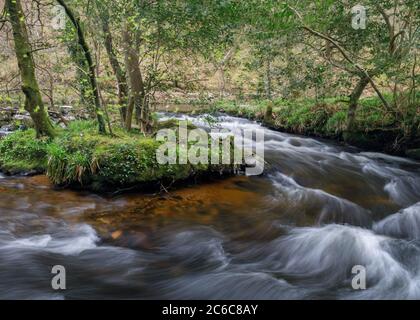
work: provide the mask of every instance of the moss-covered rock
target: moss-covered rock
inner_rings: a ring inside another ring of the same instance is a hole
[[[189,179],[193,177],[226,174],[231,174],[237,171],[238,166],[232,164],[226,165],[188,164],[169,164],[163,165],[158,163],[156,157],[157,150],[162,143],[151,137],[146,137],[138,133],[128,133],[119,129],[115,129],[115,137],[106,136],[98,134],[94,123],[85,121],[75,121],[66,129],[59,130],[57,136],[51,140],[40,140],[35,138],[35,130],[19,131],[14,133],[0,141],[0,170],[10,174],[33,172],[45,172],[49,178],[54,184],[62,186],[75,186],[79,188],[93,189],[97,191],[110,190],[114,188],[123,188],[145,184],[166,182],[171,183]],[[172,120],[158,126],[161,129],[166,127],[173,128],[177,127],[178,123]],[[188,129],[196,128],[189,124]]]

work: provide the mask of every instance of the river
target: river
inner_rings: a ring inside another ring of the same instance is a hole
[[[129,194],[107,197],[94,194],[53,188],[45,177],[6,177],[0,174],[0,299],[301,299],[420,299],[420,164],[411,160],[344,147],[332,142],[282,133],[265,129],[265,173],[260,176],[240,176],[204,184],[187,186],[162,194]],[[224,128],[262,128],[258,123],[227,116],[219,116],[219,125]],[[66,290],[51,289],[51,269],[55,264],[66,267]],[[351,285],[354,265],[365,266],[367,274],[367,290],[354,290]],[[204,122],[194,119],[199,125]]]

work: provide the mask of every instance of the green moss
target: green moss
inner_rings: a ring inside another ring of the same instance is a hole
[[[163,121],[159,122],[155,125],[154,130],[156,132],[162,129],[173,129],[177,130],[179,126],[179,120],[177,119],[170,119]],[[197,127],[191,123],[192,122],[187,121],[187,129],[189,130],[196,129]]]
[[[32,171],[41,172],[45,171],[47,166],[47,148],[50,140],[44,139],[35,139],[36,135],[35,130],[31,129],[26,131],[18,131],[0,140],[0,167],[5,173],[13,174]]]
[[[268,101],[258,101],[257,103],[247,104],[238,104],[237,102],[228,100],[221,100],[216,103],[213,111],[221,111],[236,116],[244,117],[253,120],[262,120],[264,116]]]
[[[155,182],[184,180],[199,175],[207,175],[220,172],[231,173],[235,169],[233,165],[214,166],[210,165],[175,164],[159,165],[156,159],[156,152],[162,142],[158,142],[152,137],[147,137],[132,132],[128,133],[117,128],[115,130],[116,136],[112,137],[98,134],[94,122],[81,121],[72,123],[67,129],[58,130],[56,139],[50,140],[36,140],[34,131],[17,132],[0,141],[0,170],[12,173],[32,171],[45,172],[52,182],[57,185],[74,185],[97,190],[111,189],[115,187],[124,187]],[[171,120],[158,126],[160,128],[178,128],[178,122]],[[195,128],[192,124],[188,124],[189,129]]]
[[[127,185],[159,179],[160,177],[157,173],[158,169],[158,165],[155,158],[156,150],[159,145],[156,141],[152,139],[145,138],[140,140],[128,141],[122,143],[118,141],[113,141],[95,151],[92,156],[92,171],[97,174],[93,177],[97,181],[103,182],[107,181],[112,184],[117,185]]]

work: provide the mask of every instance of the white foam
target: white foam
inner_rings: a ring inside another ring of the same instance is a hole
[[[371,223],[370,212],[355,203],[328,193],[322,190],[318,189],[307,188],[300,185],[293,179],[281,173],[277,173],[272,177],[274,186],[281,192],[281,196],[286,200],[289,207],[299,208],[300,206],[315,207],[319,208],[319,212],[318,223],[331,222],[356,224],[354,225],[370,226]]]
[[[394,178],[389,182],[385,185],[384,190],[388,193],[390,198],[397,204],[401,206],[409,206],[416,202],[420,197],[420,178],[407,176],[407,177],[398,178]]]
[[[419,163],[415,161],[410,159],[393,156],[381,153],[369,152],[362,152],[359,154],[367,157],[371,159],[378,160],[388,160],[388,161],[404,163],[411,164],[415,164]]]
[[[53,236],[49,234],[35,236],[8,241],[0,247],[0,249],[21,249],[38,250],[65,255],[78,255],[84,251],[87,250],[96,248],[96,243],[100,240],[93,228],[88,225],[77,225],[72,231],[70,235],[61,238],[58,236]]]
[[[329,225],[321,228],[299,228],[292,230],[288,236],[275,240],[272,245],[274,253],[266,259],[272,263],[272,267],[278,272],[304,279],[314,279],[325,286],[345,285],[351,289],[352,269],[356,264],[366,267],[368,289],[361,292],[350,290],[346,294],[346,298],[416,298],[420,297],[420,281],[417,269],[411,270],[393,257],[391,244],[393,240],[387,237],[374,234],[372,231],[356,227],[339,225]]]
[[[404,209],[394,214],[389,216],[373,225],[373,230],[377,233],[382,234],[397,238],[420,239],[420,201],[414,205]]]

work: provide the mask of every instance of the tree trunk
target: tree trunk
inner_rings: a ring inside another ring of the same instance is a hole
[[[76,71],[76,76],[78,85],[80,105],[88,108],[89,113],[93,116],[95,115],[94,100],[92,93],[89,77],[86,71],[87,67],[86,60],[82,51],[78,43],[77,36],[72,34],[72,26],[66,24],[66,28],[64,32],[71,34],[71,37],[66,38],[65,42],[67,46],[69,53],[73,63],[77,66]]]
[[[44,136],[54,137],[54,129],[47,113],[45,110],[35,73],[35,65],[26,27],[24,15],[20,0],[6,0],[6,9],[9,14],[14,36],[15,51],[22,82],[22,90],[25,95],[25,110],[28,111],[34,123],[37,135],[37,137]]]
[[[226,89],[226,85],[225,68],[224,66],[219,69],[220,76],[219,79],[219,97],[223,100],[226,94],[225,89]]]
[[[95,66],[88,46],[86,41],[78,19],[75,16],[73,12],[64,0],[56,0],[64,9],[67,15],[75,28],[77,32],[79,45],[82,49],[87,63],[88,69],[88,73],[90,82],[92,89],[94,100],[95,106],[95,110],[98,122],[99,130],[100,133],[106,133],[106,126],[103,114],[102,106],[100,100],[97,81],[95,71]]]
[[[128,89],[126,81],[126,73],[121,66],[116,53],[113,46],[113,41],[109,24],[109,16],[107,12],[102,12],[101,18],[103,34],[104,38],[104,43],[106,50],[110,63],[112,69],[117,81],[118,97],[119,108],[122,122],[125,126],[126,119],[128,98]],[[107,10],[106,8],[102,10]]]
[[[347,131],[349,132],[353,131],[354,128],[355,116],[358,104],[358,102],[364,90],[369,83],[370,82],[368,77],[362,76],[359,80],[356,86],[352,92],[350,96],[349,106],[348,110],[347,121]]]
[[[235,55],[237,51],[241,41],[241,37],[234,39],[234,43],[233,45],[224,56],[222,60],[218,63],[216,71],[220,73],[219,80],[219,92],[220,98],[224,98],[226,94],[226,70],[230,62]]]
[[[127,109],[126,120],[125,126],[127,130],[131,130],[132,124],[132,118],[134,109],[141,112],[142,115],[140,120],[142,124],[142,131],[144,126],[143,122],[146,118],[144,112],[139,111],[143,109],[143,99],[145,95],[144,85],[142,76],[139,65],[138,46],[136,45],[128,26],[126,26],[123,32],[125,57],[125,61],[128,77],[130,83],[131,91],[130,102]]]
[[[267,57],[265,64],[265,82],[264,80],[265,87],[265,91],[266,99],[271,100],[272,100],[272,91],[271,67],[271,63],[269,59]]]

